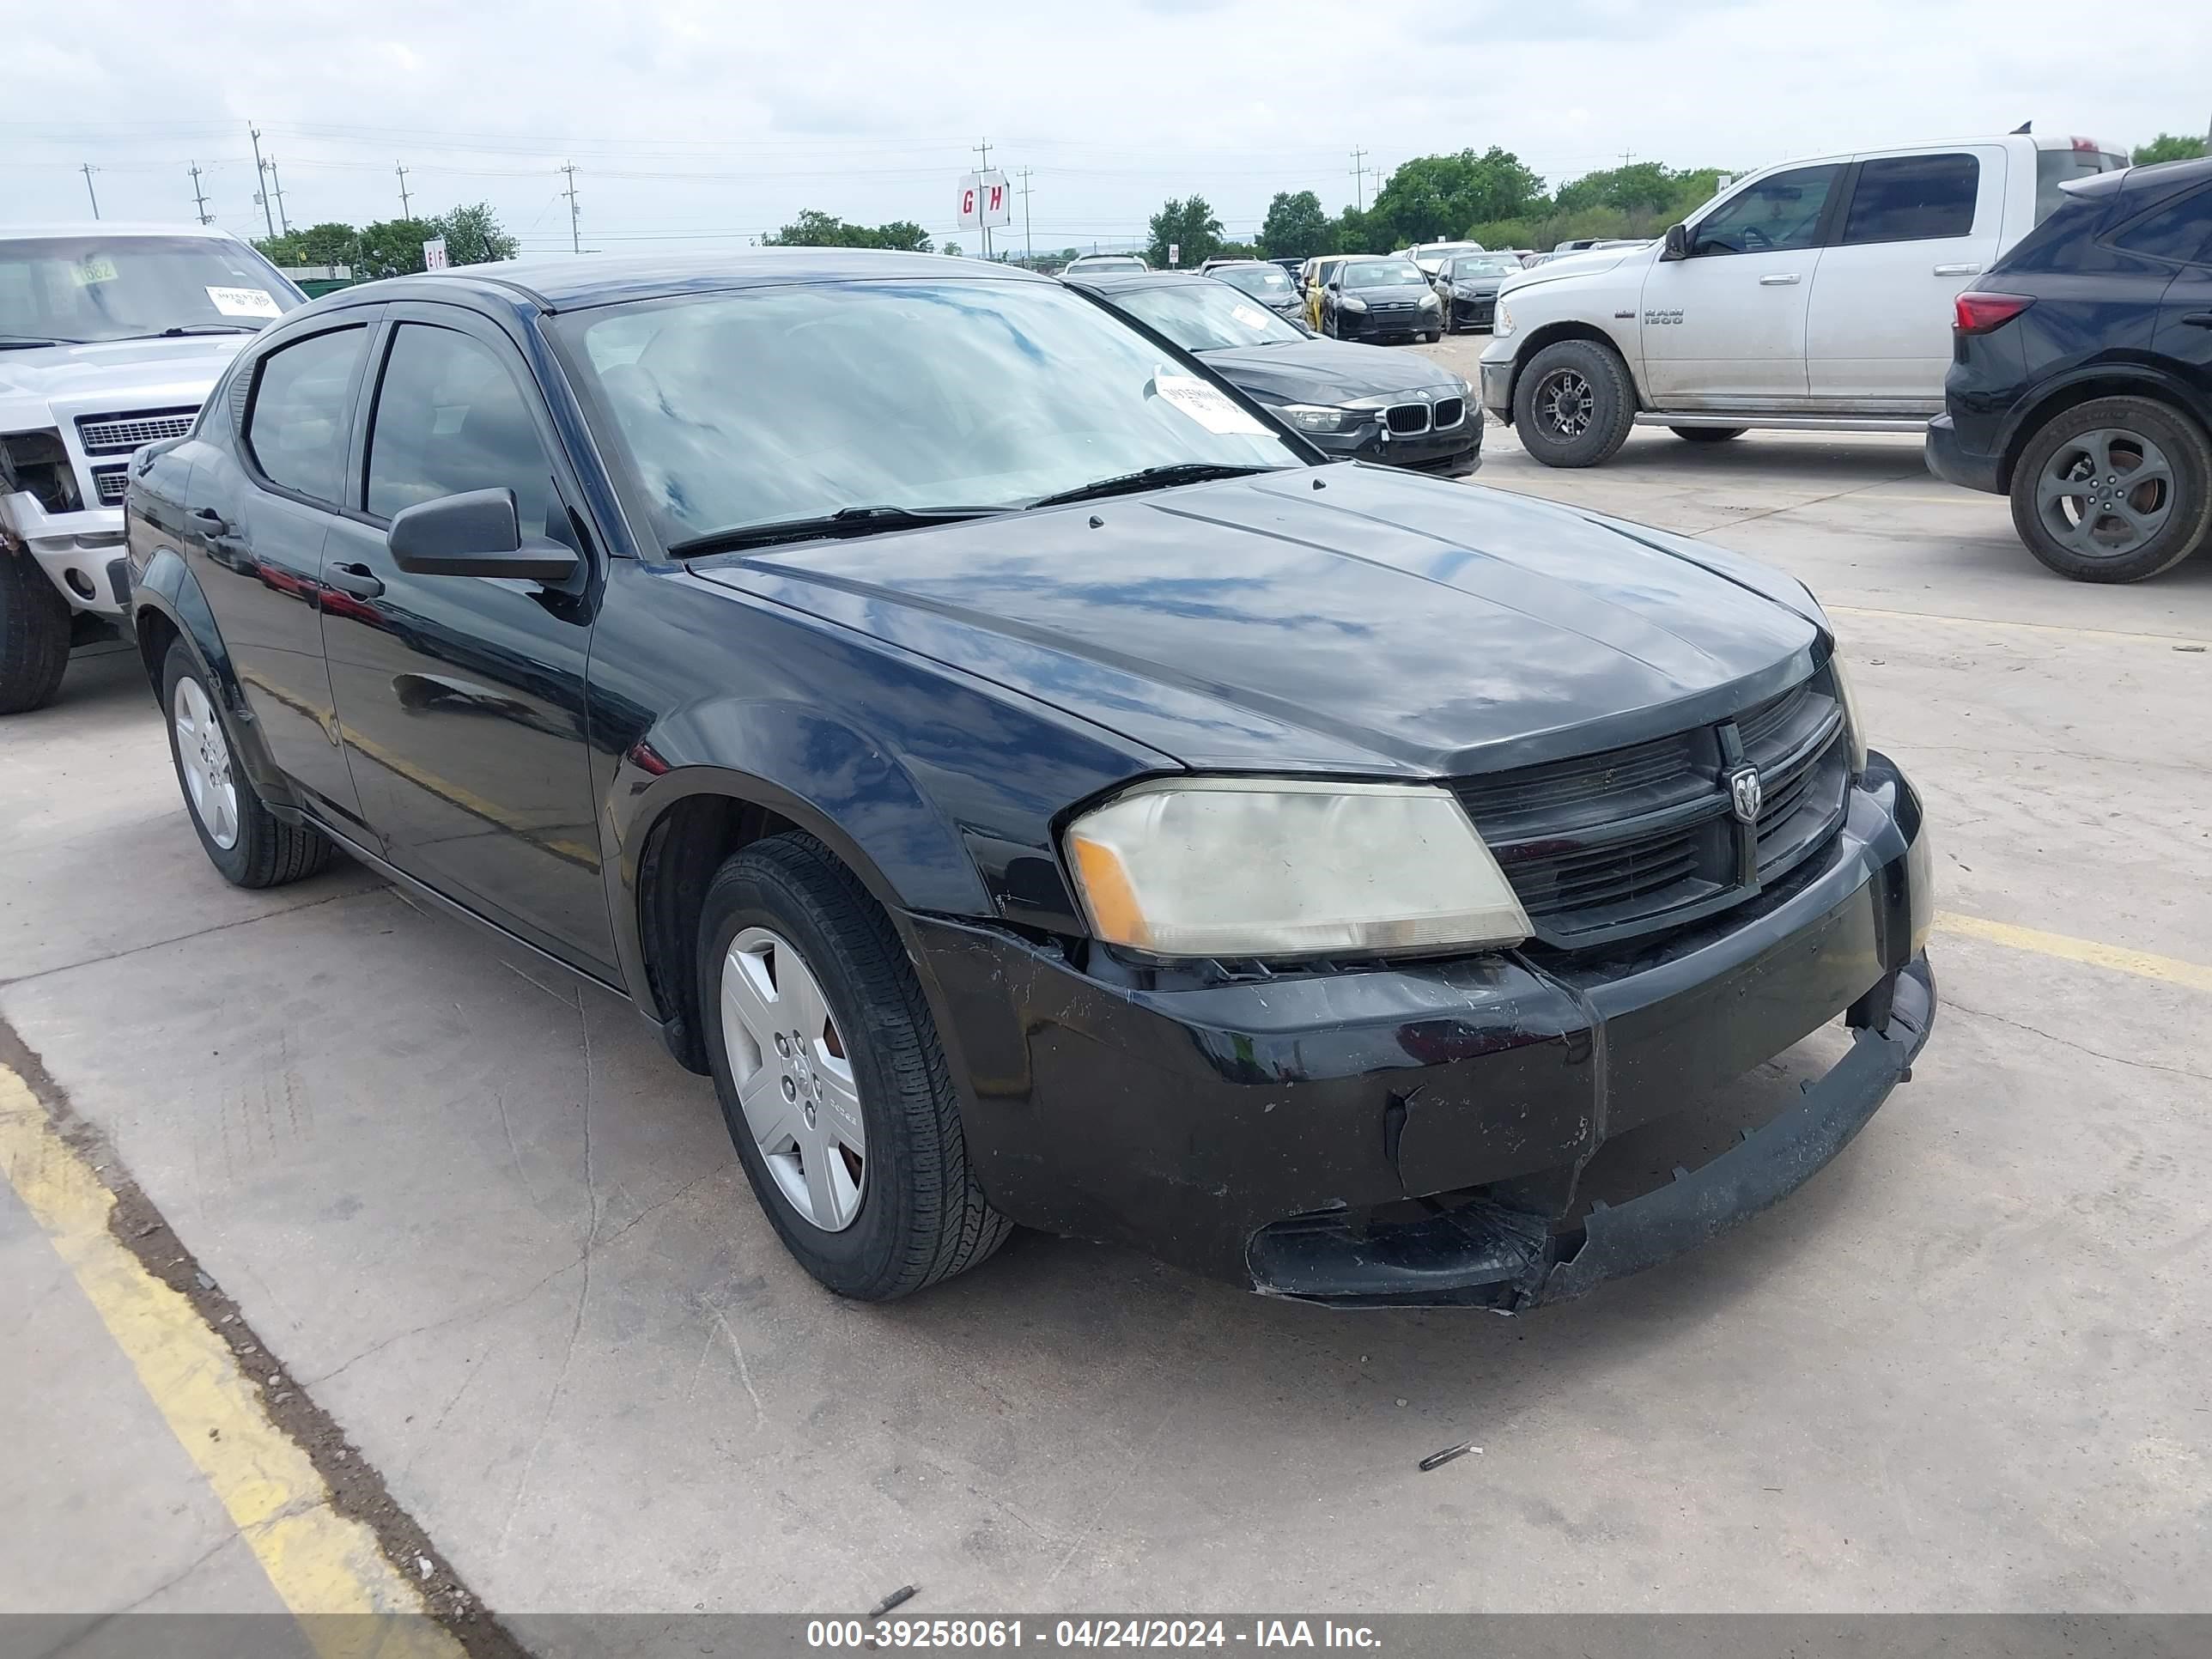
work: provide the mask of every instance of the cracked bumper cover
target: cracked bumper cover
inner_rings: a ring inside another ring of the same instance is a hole
[[[1787,1196],[1841,1151],[1910,1069],[1936,1012],[1934,982],[1922,951],[1933,902],[1918,800],[1895,767],[1878,755],[1851,793],[1846,820],[1827,849],[1761,895],[1634,955],[1599,963],[1540,963],[1520,952],[1170,989],[1112,984],[1079,971],[1053,950],[966,923],[909,917],[962,1090],[970,1161],[991,1201],[1012,1219],[1051,1231],[1132,1244],[1187,1268],[1269,1293],[1347,1305],[1474,1305],[1515,1310],[1570,1297],[1692,1248]],[[1849,1054],[1773,1120],[1700,1169],[1568,1229],[1574,1175],[1607,1138],[1674,1112],[1840,1016],[1855,1028]]]

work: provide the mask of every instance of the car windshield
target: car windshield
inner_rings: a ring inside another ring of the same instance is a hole
[[[1295,342],[1305,337],[1297,329],[1244,294],[1221,284],[1176,283],[1124,291],[1112,296],[1115,304],[1185,349],[1194,351]]]
[[[110,236],[91,232],[79,236],[0,240],[0,341],[101,342],[161,335],[173,329],[192,331],[256,331],[303,302],[303,297],[270,265],[243,244],[210,237]]]
[[[1224,266],[1211,274],[1254,296],[1269,300],[1279,300],[1289,297],[1294,290],[1289,276],[1278,266],[1273,264],[1259,265]]]
[[[583,311],[559,319],[556,327],[591,381],[610,426],[664,545],[860,507],[1009,508],[1100,480],[1162,466],[1285,467],[1302,464],[1289,445],[1224,394],[1100,307],[1056,284],[1018,279],[850,281],[763,288]]]
[[[1518,260],[1501,257],[1481,255],[1457,258],[1451,263],[1450,272],[1455,279],[1468,279],[1506,275],[1521,269]]]
[[[1401,259],[1374,259],[1348,264],[1342,272],[1342,286],[1348,289],[1424,283],[1426,279],[1411,261]]]

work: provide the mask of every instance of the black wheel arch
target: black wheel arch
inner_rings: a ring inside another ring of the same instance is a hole
[[[276,816],[289,821],[297,817],[297,797],[269,753],[258,721],[254,718],[213,613],[195,577],[180,556],[167,548],[158,550],[132,580],[131,626],[154,699],[161,704],[166,662],[172,645],[180,641],[222,702],[237,756],[264,805]]]
[[[2212,402],[2203,392],[2156,362],[2106,362],[2083,366],[2043,386],[2009,419],[2000,450],[1998,489],[2009,491],[2019,459],[2037,434],[2049,422],[2080,404],[2108,397],[2137,397],[2159,404],[2212,437]]]

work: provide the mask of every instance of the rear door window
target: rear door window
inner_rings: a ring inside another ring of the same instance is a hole
[[[1980,171],[1979,159],[1968,153],[1943,154],[1871,159],[1861,164],[1842,239],[1843,245],[1907,241],[1966,236],[1972,232]]]
[[[259,471],[272,483],[333,507],[341,505],[350,397],[368,336],[365,327],[351,327],[326,332],[274,350],[259,363],[246,427],[246,441]]]

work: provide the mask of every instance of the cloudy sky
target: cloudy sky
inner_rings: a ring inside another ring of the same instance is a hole
[[[2212,7],[2199,0],[2142,0],[2121,23],[2077,0],[1035,0],[1024,6],[749,0],[384,0],[380,1],[108,0],[95,9],[0,0],[8,92],[0,104],[0,222],[88,217],[85,163],[106,217],[189,218],[194,161],[217,223],[258,232],[250,123],[276,163],[291,223],[396,216],[402,161],[417,214],[483,198],[533,248],[568,245],[562,162],[574,161],[586,246],[704,246],[770,230],[807,206],[868,222],[914,218],[944,240],[952,231],[957,177],[988,137],[994,164],[1031,169],[1030,209],[1039,247],[1129,240],[1166,196],[1203,192],[1234,235],[1251,233],[1276,190],[1313,188],[1332,210],[1354,196],[1353,149],[1382,172],[1414,154],[1504,145],[1553,182],[1635,157],[1741,169],[1798,155],[2006,130],[2021,123],[2128,144],[2212,123]]]

